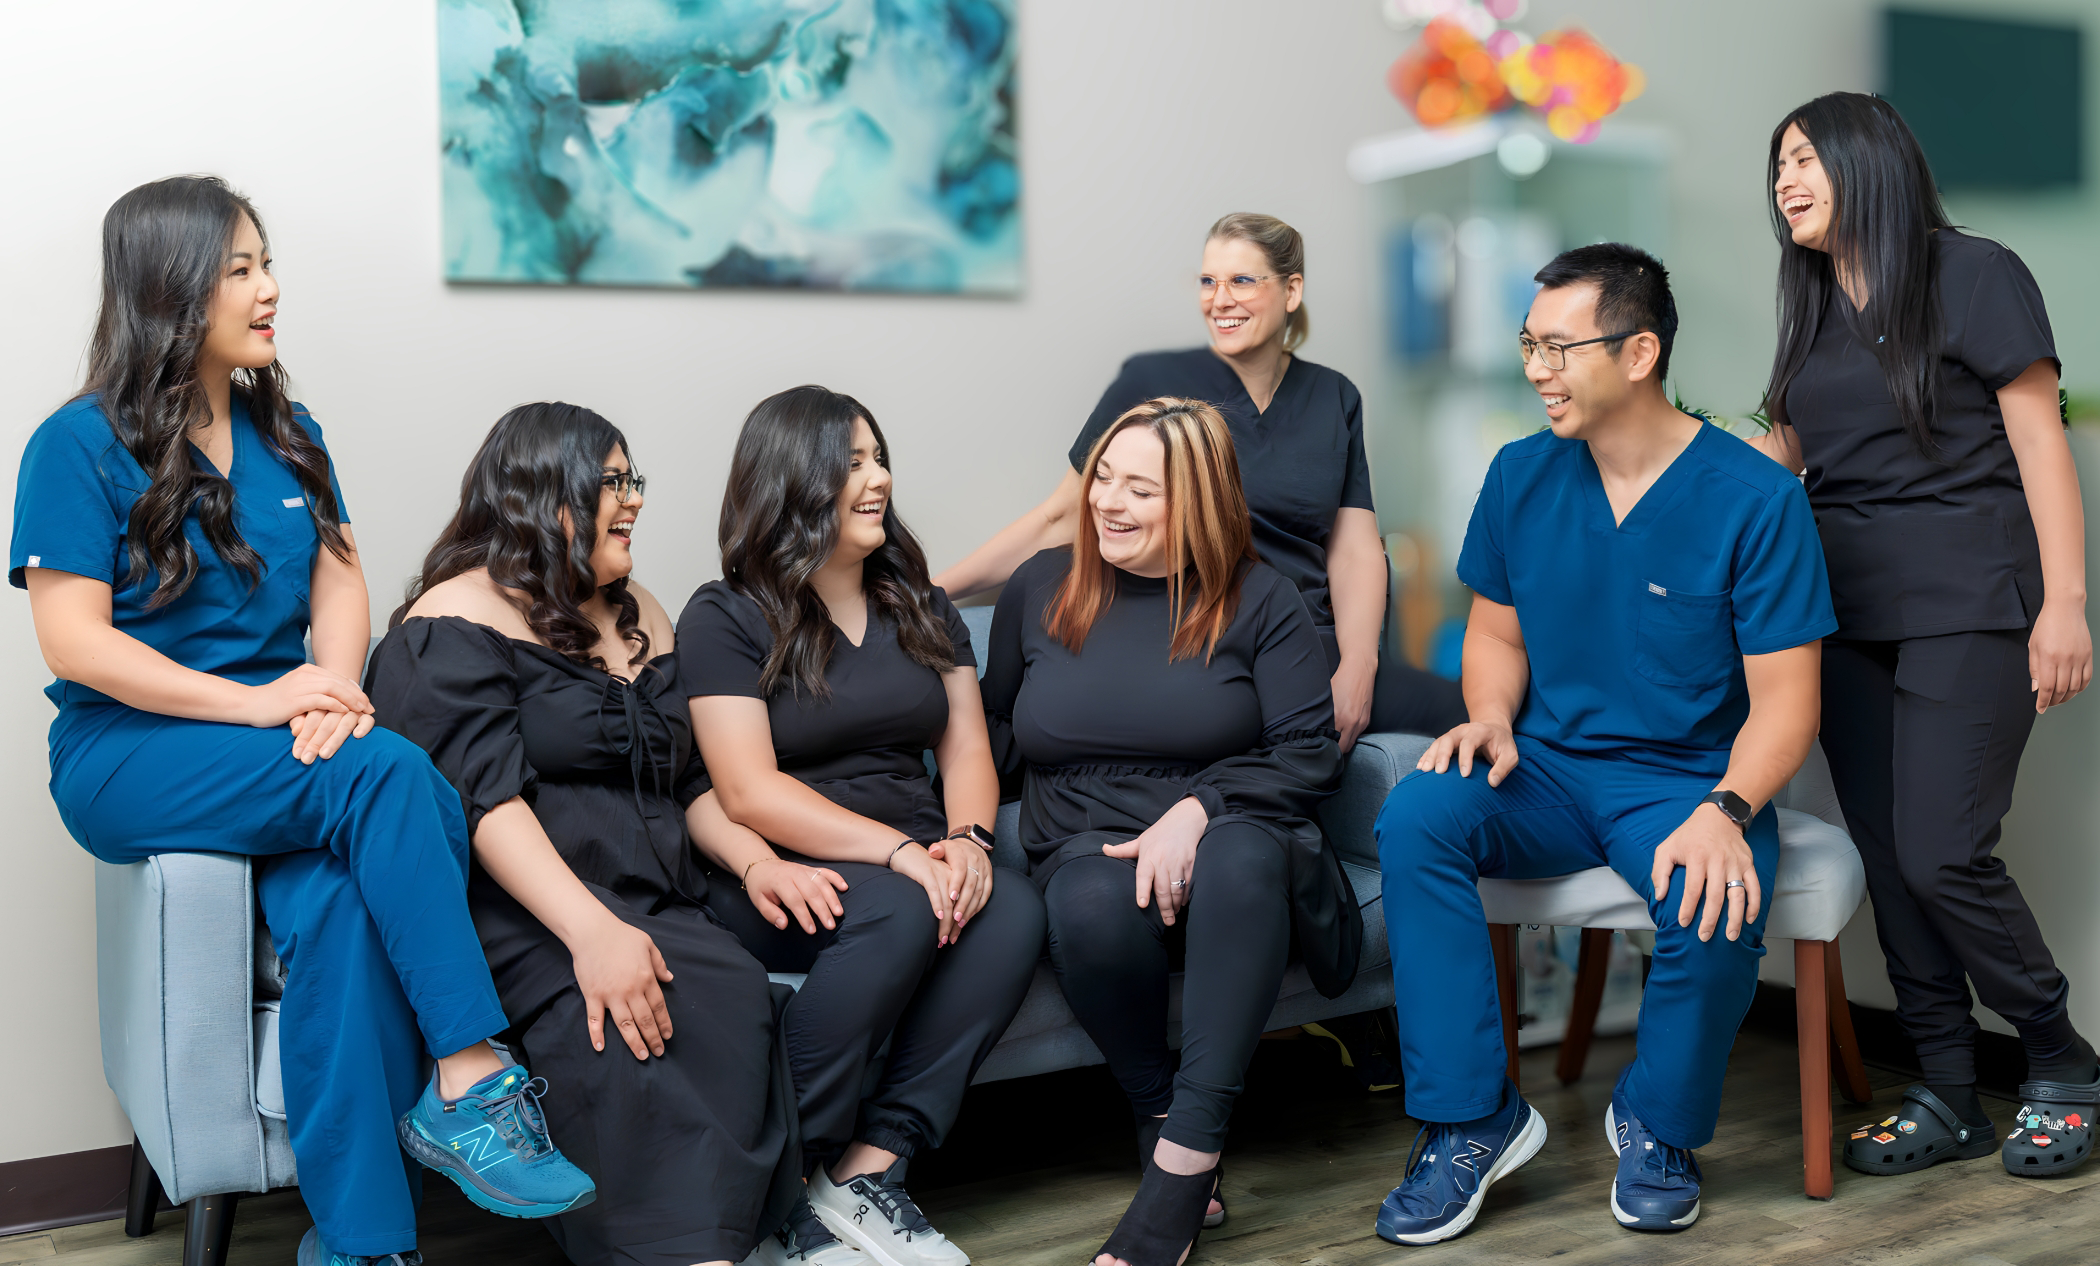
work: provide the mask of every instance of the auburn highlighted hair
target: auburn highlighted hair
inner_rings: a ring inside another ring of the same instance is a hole
[[[1251,541],[1251,526],[1231,435],[1223,416],[1210,404],[1192,399],[1160,397],[1141,403],[1122,414],[1091,447],[1082,474],[1082,496],[1091,492],[1103,453],[1116,436],[1131,428],[1145,428],[1159,439],[1165,451],[1169,611],[1173,629],[1169,661],[1191,658],[1201,653],[1206,662],[1236,613],[1246,563],[1258,560]],[[1100,554],[1098,532],[1089,524],[1075,534],[1069,571],[1044,615],[1044,630],[1076,654],[1081,651],[1094,623],[1111,604],[1115,591],[1114,569]]]

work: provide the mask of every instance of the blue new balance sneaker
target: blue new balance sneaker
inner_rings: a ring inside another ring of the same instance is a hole
[[[398,1132],[403,1148],[419,1162],[453,1180],[473,1203],[500,1215],[522,1218],[547,1218],[587,1204],[595,1197],[595,1183],[553,1147],[538,1100],[547,1085],[515,1063],[475,1084],[463,1097],[450,1103],[439,1097],[435,1073],[417,1104],[399,1120]]]
[[[407,1252],[377,1256],[356,1256],[332,1252],[321,1242],[317,1226],[308,1229],[297,1248],[296,1261],[298,1266],[422,1266],[423,1258],[419,1251],[411,1250]]]
[[[1488,1118],[1464,1124],[1424,1123],[1410,1154],[1406,1178],[1383,1201],[1376,1222],[1377,1235],[1397,1244],[1419,1245],[1438,1242],[1462,1234],[1477,1216],[1489,1187],[1536,1156],[1548,1134],[1543,1118],[1509,1084],[1501,1107]]]
[[[1702,1173],[1692,1150],[1673,1146],[1661,1141],[1632,1113],[1624,1096],[1626,1074],[1622,1074],[1606,1113],[1607,1136],[1618,1157],[1618,1169],[1611,1189],[1610,1208],[1618,1223],[1632,1229],[1666,1232],[1682,1231],[1699,1217]]]

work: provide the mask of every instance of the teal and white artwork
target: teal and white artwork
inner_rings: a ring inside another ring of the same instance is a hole
[[[1015,116],[1015,0],[438,0],[445,268],[448,281],[701,287],[737,286],[1014,294],[1021,286],[1020,189]]]

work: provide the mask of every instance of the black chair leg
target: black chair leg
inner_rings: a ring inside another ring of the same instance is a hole
[[[152,1232],[158,1207],[163,1197],[163,1188],[135,1135],[131,1150],[131,1165],[127,1193],[124,1229],[126,1235],[133,1238],[144,1237]]]
[[[217,1195],[197,1197],[188,1203],[183,1266],[225,1266],[239,1193],[226,1193]]]

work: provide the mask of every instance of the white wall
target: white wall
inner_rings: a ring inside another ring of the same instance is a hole
[[[1405,121],[1381,79],[1401,43],[1368,0],[1310,0],[1283,8],[1263,0],[1053,0],[1023,3],[1020,131],[1024,160],[1028,290],[1023,300],[449,287],[440,283],[435,28],[430,4],[407,0],[342,5],[76,0],[65,5],[9,5],[0,19],[0,117],[13,119],[0,221],[0,272],[11,300],[0,308],[0,498],[11,504],[15,457],[30,430],[75,388],[95,297],[98,219],[115,196],[143,181],[183,171],[219,172],[255,198],[271,230],[285,296],[280,341],[299,393],[328,429],[382,618],[445,516],[469,451],[505,407],[550,396],[591,405],[627,430],[652,489],[637,541],[641,577],[673,608],[716,570],[713,524],[728,451],[745,410],[771,391],[813,380],[855,393],[881,417],[895,452],[900,504],[940,564],[1055,484],[1066,445],[1124,354],[1201,340],[1192,293],[1202,230],[1223,212],[1254,208],[1287,217],[1309,237],[1312,355],[1368,383],[1374,348],[1362,195],[1341,170],[1348,143]],[[0,597],[0,791],[13,827],[0,846],[0,1161],[124,1143],[129,1132],[101,1080],[95,1022],[90,862],[59,825],[45,789],[47,703],[25,599]]]

